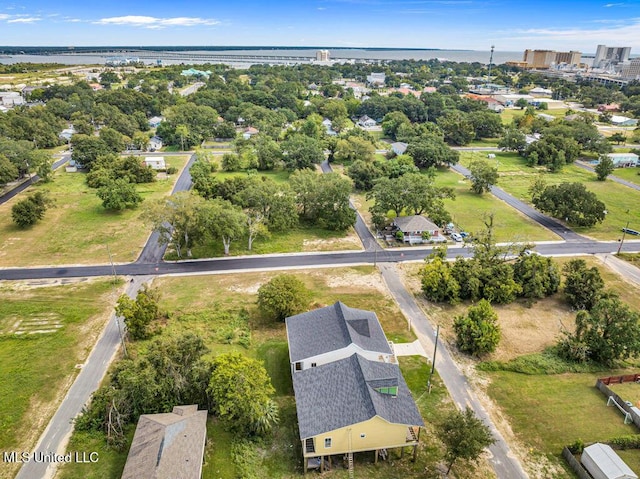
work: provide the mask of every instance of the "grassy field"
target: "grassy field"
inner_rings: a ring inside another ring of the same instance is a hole
[[[31,451],[78,371],[77,366],[85,361],[112,308],[112,303],[118,293],[111,282],[103,280],[73,282],[63,285],[53,282],[4,282],[0,287],[0,390],[0,450]],[[18,468],[5,465],[0,471],[0,478],[13,477]]]
[[[0,207],[0,267],[18,267],[43,265],[109,263],[107,244],[112,254],[114,262],[129,262],[136,259],[147,239],[149,232],[140,219],[141,208],[119,212],[108,211],[103,208],[95,190],[87,187],[84,173],[67,173],[62,169],[56,173],[54,181],[47,184],[37,183]],[[46,190],[55,201],[55,206],[47,211],[43,220],[28,229],[18,228],[11,220],[11,206],[30,193],[39,190]],[[176,174],[165,180],[160,180],[153,183],[137,185],[137,189],[145,200],[157,198],[169,194],[178,175]],[[187,157],[166,157],[167,164],[182,169]]]
[[[484,228],[483,219],[483,214],[494,213],[494,222],[497,241],[501,242],[512,241],[532,241],[555,240],[560,239],[555,234],[526,217],[491,194],[477,195],[470,190],[470,181],[450,170],[442,170],[437,173],[436,182],[437,186],[445,186],[453,188],[456,194],[456,200],[445,200],[446,209],[450,212],[454,222],[461,230],[473,233]]]
[[[277,272],[160,278],[153,283],[162,293],[161,308],[170,313],[170,318],[163,330],[163,335],[173,335],[185,331],[196,331],[204,337],[213,355],[235,350],[263,361],[276,390],[276,401],[280,408],[280,424],[273,436],[251,445],[257,452],[254,465],[256,477],[295,478],[301,475],[301,459],[284,324],[262,319],[255,304],[257,289]],[[435,467],[441,456],[441,446],[434,432],[434,422],[453,407],[441,380],[436,376],[432,394],[425,394],[426,381],[429,371],[427,361],[420,357],[400,358],[401,367],[427,425],[427,430],[422,432],[417,463],[410,462],[407,455],[400,461],[392,450],[390,461],[372,465],[373,454],[356,455],[356,475],[379,479],[439,478],[439,473]],[[407,330],[407,322],[383,285],[379,272],[370,266],[325,270],[303,270],[292,273],[306,284],[313,292],[312,308],[325,306],[340,300],[353,307],[369,309],[376,312],[389,339],[396,342],[414,341],[415,336]],[[128,451],[117,453],[105,449],[104,442],[94,435],[74,432],[70,445],[70,450],[97,450],[100,454],[100,474],[90,465],[73,464],[65,465],[59,477],[65,479],[90,477],[117,478],[121,473]],[[239,473],[229,456],[234,435],[225,431],[214,418],[208,421],[208,441],[202,478],[235,479]],[[226,325],[215,322],[206,312],[244,309],[248,312],[251,343],[247,348],[221,342],[220,329]],[[457,478],[493,478],[483,461],[478,468],[468,468],[461,463],[455,473]],[[323,476],[338,479],[347,478],[347,471],[338,467]],[[144,350],[147,345],[143,342],[131,346],[132,352]]]
[[[496,153],[496,161],[501,177],[497,185],[514,196],[514,197],[530,203],[530,197],[528,189],[533,179],[541,174],[550,185],[565,182],[577,182],[584,183],[588,190],[594,192],[600,200],[604,202],[608,213],[604,221],[590,228],[572,227],[578,233],[601,240],[615,240],[621,237],[620,229],[624,226],[629,218],[631,229],[640,229],[640,209],[636,206],[640,204],[640,191],[634,190],[609,180],[604,182],[597,181],[595,173],[587,171],[574,165],[568,165],[559,173],[548,173],[545,168],[533,168],[527,166],[524,159],[513,153]],[[461,164],[467,166],[472,159],[487,157],[483,153],[473,152],[461,152]]]
[[[516,117],[520,117],[524,115],[524,110],[517,108],[507,108],[500,114],[504,125],[510,125]],[[563,118],[566,114],[567,109],[550,109],[548,110],[535,110],[536,115],[541,113],[553,116],[557,118]]]

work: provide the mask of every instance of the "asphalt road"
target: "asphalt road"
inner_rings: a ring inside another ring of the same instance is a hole
[[[99,386],[112,360],[120,345],[119,319],[112,313],[104,330],[58,409],[53,416],[33,452],[64,454],[66,445],[72,432],[74,418],[79,414],[91,395]],[[31,461],[23,464],[15,479],[47,479],[53,477],[57,464],[53,463]],[[142,284],[148,281],[151,277],[138,276],[127,287],[126,294],[133,298]]]
[[[490,428],[496,442],[488,448],[491,453],[490,461],[498,478],[511,479],[523,479],[528,477],[517,458],[511,451],[509,446],[493,423],[487,412],[475,396],[465,376],[452,358],[444,342],[439,342],[436,359],[436,368],[449,393],[459,409],[470,407],[481,420]],[[428,354],[434,350],[435,344],[434,333],[435,329],[416,302],[414,297],[403,285],[394,265],[384,263],[380,268],[385,282],[423,347]]]

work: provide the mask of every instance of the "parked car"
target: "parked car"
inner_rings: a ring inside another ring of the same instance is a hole
[[[463,237],[458,233],[452,233],[451,236],[452,239],[457,242],[461,242],[463,241]]]

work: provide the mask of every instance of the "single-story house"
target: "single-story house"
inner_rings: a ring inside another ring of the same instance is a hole
[[[72,136],[76,133],[76,131],[73,126],[68,127],[70,128],[63,129],[59,135],[57,136],[62,139],[68,142],[70,141]]]
[[[244,130],[243,134],[243,138],[246,140],[250,139],[253,136],[257,135],[259,132],[258,128],[252,127],[248,127]]]
[[[147,156],[149,157],[145,157],[143,161],[146,166],[150,167],[155,170],[164,170],[166,169],[166,165],[165,158],[163,157],[151,157]]]
[[[638,475],[633,472],[629,467],[616,453],[608,444],[596,443],[584,448],[580,461],[594,479],[638,479]]]
[[[635,167],[639,165],[639,156],[634,153],[610,153],[606,155],[613,160],[614,167],[618,168]]]
[[[618,115],[612,115],[611,118],[611,124],[617,126],[635,126],[638,124],[638,120]]]
[[[402,142],[395,142],[391,144],[392,151],[397,155],[401,155],[405,153],[409,144]]]
[[[553,91],[549,89],[547,89],[540,87],[536,87],[529,91],[529,94],[535,97],[551,97],[553,93]]]
[[[6,107],[12,107],[24,104],[25,100],[20,92],[0,92],[0,104]]]
[[[387,449],[413,446],[415,459],[420,430],[424,423],[398,366],[391,345],[387,339],[374,312],[351,308],[339,302],[333,305],[286,318],[287,336],[300,437],[305,471],[310,468],[324,469],[325,459],[330,463],[333,455],[348,456],[350,471],[353,467],[353,453],[375,450],[376,461],[380,453],[384,457]]]
[[[122,475],[122,479],[162,478],[201,479],[203,458],[206,436],[207,410],[197,410],[197,405],[174,406],[172,413],[146,414],[140,416]]]
[[[376,126],[377,122],[366,115],[364,115],[358,119],[357,124],[358,125],[365,128]]]
[[[160,150],[163,146],[163,140],[158,136],[154,136],[152,137],[151,137],[147,146],[147,150],[151,151],[156,150],[154,151]]]
[[[153,128],[157,128],[163,120],[163,117],[159,116],[152,116],[148,121],[149,127]]]
[[[429,241],[442,242],[447,240],[440,234],[440,228],[423,216],[419,215],[403,216],[394,218],[393,225],[397,230],[402,232],[404,236],[403,241],[410,244],[417,244],[429,242]],[[425,233],[428,238],[424,239]]]

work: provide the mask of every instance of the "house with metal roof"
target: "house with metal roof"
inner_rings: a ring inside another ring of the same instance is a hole
[[[353,453],[373,451],[377,462],[379,455],[385,456],[389,448],[413,447],[414,460],[423,421],[395,359],[392,346],[388,341],[374,312],[351,308],[338,301],[333,305],[287,318],[286,322],[299,431],[303,454],[305,472],[310,468],[324,469],[327,462],[331,466],[332,456],[346,456],[349,468],[353,470]]]
[[[197,410],[197,405],[175,406],[171,413],[147,414],[140,416],[122,475],[122,479],[201,479],[203,458],[206,437],[207,410]]]

